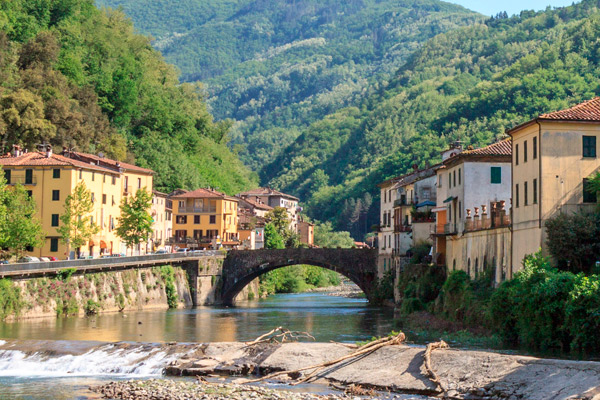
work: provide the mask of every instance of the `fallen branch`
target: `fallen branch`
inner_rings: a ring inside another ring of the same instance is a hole
[[[373,352],[382,347],[392,345],[399,345],[405,340],[405,336],[402,332],[395,336],[382,338],[364,345],[360,347],[355,351],[347,355],[334,360],[329,361],[319,364],[301,368],[291,371],[280,371],[252,380],[248,380],[242,383],[254,383],[270,379],[282,375],[296,375],[304,371],[313,370],[310,375],[314,376],[321,370],[328,367],[349,359],[355,358],[362,355]]]
[[[445,341],[441,340],[441,341],[433,343],[429,343],[426,348],[424,355],[424,366],[430,381],[436,385],[436,389],[440,392],[444,394],[445,390],[439,378],[439,377],[431,367],[431,354],[434,350],[439,349],[444,349],[449,347]]]
[[[263,335],[260,336],[251,342],[246,342],[246,347],[251,346],[262,343],[271,343],[275,342],[279,343],[283,343],[287,341],[296,341],[299,339],[309,339],[314,341],[316,339],[307,332],[291,331],[287,329],[280,326]]]

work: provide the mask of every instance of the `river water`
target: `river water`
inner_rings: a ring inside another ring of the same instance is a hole
[[[152,343],[169,342],[194,342],[245,341],[253,339],[278,326],[283,326],[289,329],[309,332],[319,341],[331,341],[354,342],[389,333],[392,329],[393,317],[391,310],[368,306],[366,300],[335,297],[314,293],[310,294],[280,294],[261,300],[244,303],[232,308],[210,307],[162,311],[146,311],[108,314],[83,318],[76,317],[30,320],[0,324],[0,338],[11,343],[15,340],[27,342],[30,347],[46,347],[48,342],[59,351],[25,352],[10,350],[0,350],[0,399],[57,400],[93,398],[88,386],[108,380],[157,376],[171,357],[158,350],[121,350],[112,345],[100,345],[86,341],[109,342],[123,341]],[[60,350],[68,350],[75,354],[62,355]]]

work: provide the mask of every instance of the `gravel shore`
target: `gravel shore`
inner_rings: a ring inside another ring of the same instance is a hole
[[[133,400],[238,400],[246,399],[263,400],[354,400],[365,399],[364,395],[360,397],[343,394],[334,394],[320,395],[309,393],[302,393],[270,389],[265,387],[242,385],[227,383],[214,383],[186,381],[177,381],[166,379],[153,379],[151,380],[143,380],[112,382],[103,386],[91,388],[94,392],[101,394],[106,399]],[[370,396],[366,398],[374,399],[379,398]]]

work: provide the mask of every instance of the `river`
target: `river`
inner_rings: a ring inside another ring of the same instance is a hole
[[[0,350],[0,399],[57,400],[93,398],[88,386],[108,380],[158,375],[169,357],[157,350],[151,357],[137,350],[125,352],[108,345],[98,348],[98,343],[86,343],[81,341],[112,342],[120,341],[153,343],[174,342],[248,341],[278,326],[284,326],[289,329],[309,332],[319,341],[333,341],[353,342],[387,334],[392,329],[393,315],[389,309],[368,306],[366,300],[334,297],[318,293],[301,294],[281,294],[257,301],[249,301],[232,308],[208,307],[162,311],[147,311],[107,314],[83,318],[75,317],[29,320],[0,324],[0,339],[12,342],[16,340],[34,347],[46,347],[46,341],[61,341],[53,344],[60,349],[72,349],[76,355],[58,355],[53,351],[42,353]]]

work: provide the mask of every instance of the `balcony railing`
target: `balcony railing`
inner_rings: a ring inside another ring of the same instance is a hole
[[[216,213],[216,206],[212,207],[198,207],[191,206],[187,207],[178,209],[180,213]]]
[[[9,184],[12,185],[20,184],[23,185],[37,185],[37,179],[34,175],[28,179],[23,175],[12,175]]]
[[[409,225],[395,225],[394,227],[394,231],[395,233],[408,232],[412,232],[412,227]]]
[[[413,202],[409,199],[396,199],[393,204],[394,207],[408,206],[412,206]]]
[[[455,223],[448,223],[444,225],[444,234],[456,234],[457,232],[457,227]]]

